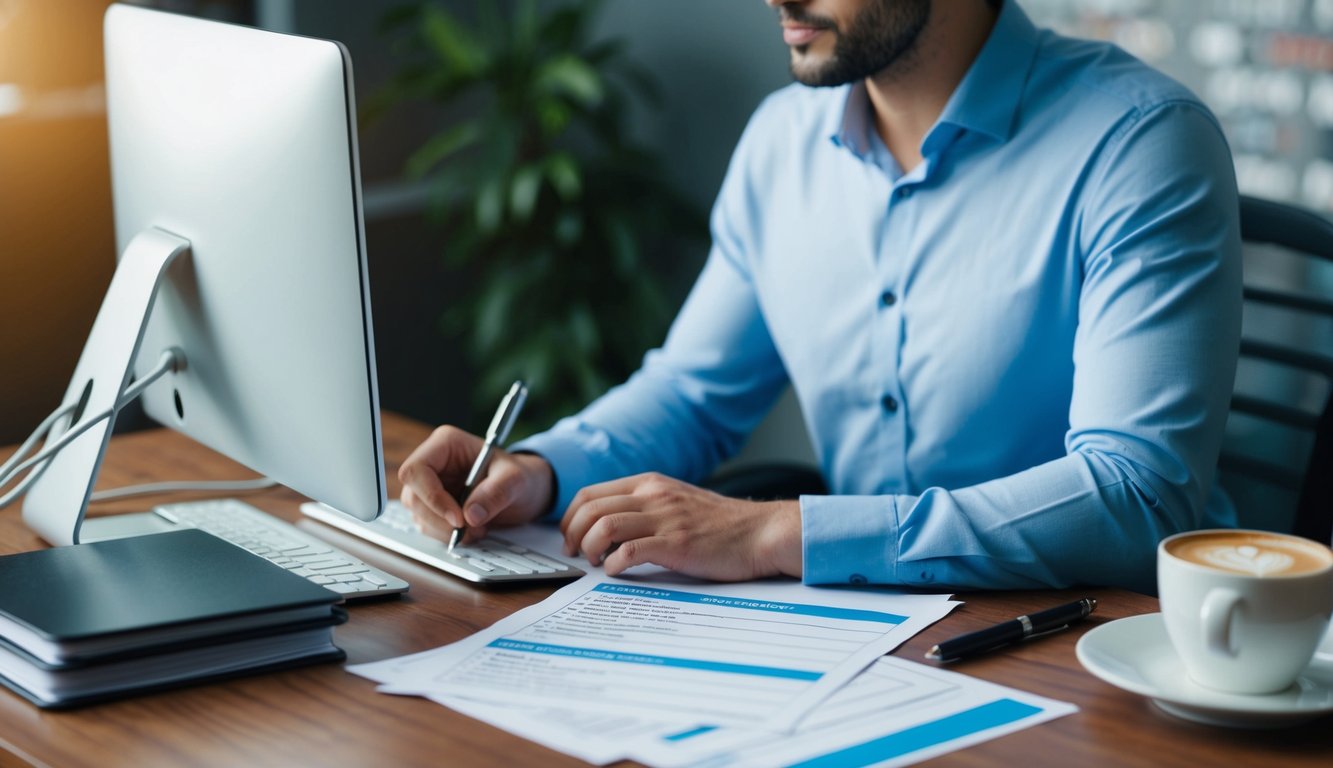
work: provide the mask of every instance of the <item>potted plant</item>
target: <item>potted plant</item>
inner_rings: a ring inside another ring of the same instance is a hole
[[[526,422],[543,425],[582,406],[631,373],[647,348],[660,342],[673,307],[662,290],[667,248],[706,238],[706,217],[664,181],[661,157],[636,140],[626,125],[635,98],[655,106],[657,89],[651,76],[628,59],[621,41],[594,39],[589,30],[599,7],[597,0],[580,0],[554,5],[519,1],[474,3],[475,17],[466,20],[429,1],[403,7],[386,18],[386,27],[396,35],[401,69],[372,106],[372,113],[411,99],[435,102],[457,117],[417,148],[408,161],[408,174],[431,180],[444,260],[472,281],[463,301],[445,310],[441,327],[461,342],[478,374],[475,390],[479,407],[485,407],[516,378],[526,378],[532,391]]]

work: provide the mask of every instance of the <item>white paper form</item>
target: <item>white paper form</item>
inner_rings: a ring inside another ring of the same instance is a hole
[[[548,598],[455,645],[402,659],[349,668],[384,683],[386,692],[420,694],[442,701],[457,697],[498,704],[519,704],[635,716],[663,723],[738,725],[782,730],[793,728],[803,715],[876,658],[943,616],[957,604],[942,596],[809,588],[792,582],[668,585],[621,581],[590,575]]]
[[[702,727],[650,738],[631,750],[631,758],[659,768],[721,768],[725,766],[799,766],[803,768],[857,768],[908,765],[1078,711],[1077,707],[949,671],[896,658],[882,658],[815,710],[796,732],[785,736],[737,729]]]
[[[562,753],[568,754],[596,765],[604,765],[629,759],[632,746],[637,743],[655,743],[691,728],[675,724],[664,724],[627,716],[582,712],[552,707],[503,706],[455,698],[431,700],[451,709]]]

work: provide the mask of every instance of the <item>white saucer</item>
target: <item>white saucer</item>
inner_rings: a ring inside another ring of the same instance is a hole
[[[1267,728],[1293,725],[1333,711],[1333,633],[1326,639],[1315,659],[1292,686],[1283,692],[1266,695],[1231,694],[1208,689],[1190,680],[1168,638],[1161,613],[1153,613],[1116,620],[1091,630],[1080,639],[1076,648],[1077,658],[1092,674],[1117,687],[1149,697],[1164,711],[1187,720],[1228,727]]]

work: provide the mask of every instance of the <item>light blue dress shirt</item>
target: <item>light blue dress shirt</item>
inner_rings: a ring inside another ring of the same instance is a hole
[[[713,250],[662,347],[646,355],[641,371],[578,414],[517,446],[548,458],[558,479],[557,514],[584,485],[650,470],[697,482],[735,452],[789,383],[798,397],[831,495],[801,498],[804,580],[809,583],[879,583],[934,587],[1007,588],[1101,584],[1153,590],[1156,543],[1180,529],[1234,525],[1232,506],[1214,486],[1214,471],[1237,360],[1241,294],[1237,196],[1229,151],[1216,120],[1188,90],[1108,44],[1069,39],[1035,27],[1014,1],[1006,2],[990,37],[921,146],[924,162],[904,175],[872,128],[864,84],[822,90],[793,85],[772,95],[759,107],[739,142],[712,215]]]

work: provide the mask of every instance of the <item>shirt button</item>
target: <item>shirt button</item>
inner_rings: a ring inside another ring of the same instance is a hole
[[[897,195],[900,200],[905,200],[909,198],[912,194],[912,189],[909,187],[900,187],[897,191]]]
[[[895,412],[898,408],[898,401],[890,395],[884,395],[881,401],[883,408],[890,413]]]
[[[860,574],[852,574],[849,578],[849,582],[855,584],[863,584],[867,583],[866,577]]]
[[[881,294],[880,300],[883,307],[888,307],[893,306],[897,301],[896,297],[892,291],[886,291]]]

